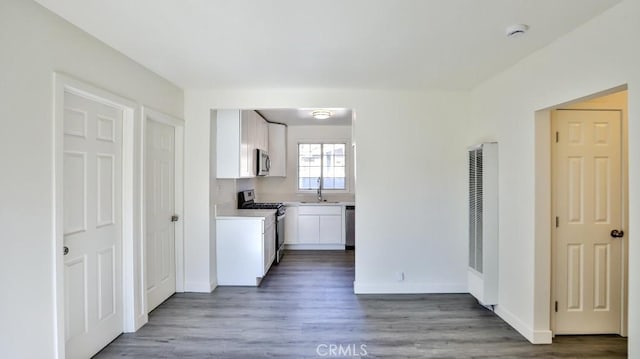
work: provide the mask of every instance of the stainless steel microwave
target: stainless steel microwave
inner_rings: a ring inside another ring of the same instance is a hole
[[[271,165],[269,156],[267,152],[268,151],[260,150],[262,149],[258,149],[256,150],[257,154],[257,172],[256,172],[258,176],[265,176],[269,174],[270,165]]]

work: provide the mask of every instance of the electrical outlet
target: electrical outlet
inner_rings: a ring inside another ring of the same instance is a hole
[[[397,271],[396,276],[397,281],[404,281],[405,277],[405,276],[404,272],[398,272]]]

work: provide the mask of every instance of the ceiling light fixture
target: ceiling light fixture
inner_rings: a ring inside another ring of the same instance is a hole
[[[518,37],[523,35],[529,30],[529,26],[525,24],[515,24],[506,28],[505,32],[506,32],[507,37],[513,38]]]
[[[311,114],[313,118],[317,119],[318,120],[324,120],[329,118],[333,115],[332,114],[330,111],[326,110],[313,110]]]

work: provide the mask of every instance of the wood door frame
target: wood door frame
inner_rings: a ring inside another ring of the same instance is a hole
[[[136,186],[135,180],[139,175],[141,169],[135,155],[139,150],[136,138],[140,136],[139,121],[135,121],[139,106],[133,101],[81,81],[62,73],[53,73],[53,141],[52,158],[54,177],[53,184],[53,207],[54,211],[53,226],[53,284],[55,292],[54,301],[55,324],[54,331],[56,338],[56,358],[64,358],[66,353],[65,342],[64,267],[63,248],[64,244],[63,221],[63,162],[64,140],[63,129],[65,93],[69,92],[87,99],[115,107],[123,111],[122,165],[122,254],[123,276],[122,280],[123,312],[123,332],[133,332],[146,323],[146,315],[139,315],[140,311],[136,306],[136,298],[140,296],[135,284],[140,277],[136,265],[135,243],[140,240],[136,216],[140,215],[141,199],[139,190]]]
[[[141,155],[142,171],[141,186],[143,214],[146,216],[145,184],[146,180],[145,166],[146,130],[148,121],[155,121],[175,128],[174,145],[174,173],[175,171],[174,184],[175,198],[174,202],[175,212],[180,218],[175,225],[175,258],[176,292],[184,292],[184,287],[185,279],[184,272],[184,198],[184,128],[185,124],[184,120],[179,119],[142,105],[142,157]],[[143,216],[142,221],[142,238],[140,250],[143,254],[142,259],[142,268],[146,268],[146,259],[145,252],[146,244],[145,240],[146,236],[146,220]],[[143,275],[144,281],[142,294],[144,303],[145,312],[148,313],[146,287],[146,275]]]

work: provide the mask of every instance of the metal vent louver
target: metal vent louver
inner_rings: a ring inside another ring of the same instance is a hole
[[[469,267],[474,269],[482,274],[482,242],[483,238],[482,223],[482,214],[483,208],[482,204],[483,198],[482,181],[483,168],[482,164],[483,158],[483,153],[482,148],[469,151]]]
[[[497,304],[498,290],[498,161],[497,143],[484,143],[469,148],[468,154],[469,166],[469,235],[468,242],[469,256],[468,271],[469,291],[484,305]]]

